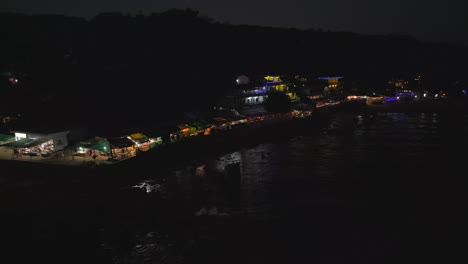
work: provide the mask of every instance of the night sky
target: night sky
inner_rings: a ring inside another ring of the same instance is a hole
[[[211,17],[220,22],[229,22],[233,24],[245,24],[281,27],[312,28],[318,28],[334,31],[347,31],[368,34],[408,34],[425,41],[438,41],[468,44],[468,20],[466,0],[355,0],[351,1],[345,0],[229,0],[222,1],[210,0],[77,0],[73,1],[57,0],[3,0],[0,11],[31,13],[47,13],[71,15],[90,18],[101,12],[117,11],[134,14],[140,11],[146,14],[165,11],[171,8],[191,8]]]

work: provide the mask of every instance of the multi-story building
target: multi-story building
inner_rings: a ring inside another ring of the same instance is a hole
[[[316,79],[326,82],[322,85],[324,86],[323,88],[324,94],[328,94],[339,91],[341,92],[343,90],[344,86],[343,81],[342,82],[343,77],[339,76],[325,76],[323,77],[319,77]]]
[[[417,98],[421,93],[421,96],[428,92],[424,91],[422,85],[422,77],[420,76],[416,76],[415,78],[405,79],[401,78],[397,78],[393,79],[388,82],[390,87],[387,89],[396,96],[401,97],[408,97],[413,98],[413,97]]]
[[[236,85],[227,91],[224,97],[220,100],[219,105],[228,108],[240,109],[263,105],[266,101],[270,93],[275,92],[280,92],[286,94],[291,99],[292,103],[300,100],[296,92],[296,84],[291,81],[285,81],[281,76],[267,76],[251,79],[244,75],[240,75],[236,80]]]

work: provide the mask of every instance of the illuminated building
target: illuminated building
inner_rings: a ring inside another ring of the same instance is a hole
[[[318,80],[325,80],[326,82],[325,86],[324,87],[324,92],[327,93],[328,93],[334,90],[338,90],[343,88],[343,84],[341,80],[344,77],[338,76],[327,76],[325,77],[318,77]]]
[[[306,82],[305,78],[296,77],[290,80],[288,78],[281,76],[273,75],[264,76],[251,79],[245,75],[241,75],[236,80],[236,86],[226,92],[225,96],[220,101],[218,106],[230,109],[236,109],[240,110],[248,108],[263,106],[266,102],[270,93],[275,92],[284,93],[290,98],[291,102],[299,102],[299,97],[296,92],[298,89],[297,85],[302,82]]]
[[[407,80],[396,79],[394,80],[389,81],[389,85],[390,83],[394,88],[399,89],[403,89],[409,85],[409,81]]]
[[[263,78],[267,81],[265,85],[269,91],[273,91],[280,92],[285,94],[290,98],[292,102],[296,102],[299,101],[299,97],[297,95],[295,87],[297,85],[292,81],[286,81],[285,77],[277,76],[266,76]]]
[[[118,138],[111,138],[107,139],[110,145],[111,149],[111,156],[112,158],[117,160],[121,160],[129,158],[136,156],[136,144],[126,137],[120,137]]]
[[[269,90],[265,83],[257,80],[252,81],[247,77],[241,74],[236,80],[236,86],[226,92],[225,96],[221,99],[220,105],[227,108],[240,109],[251,106],[261,105],[267,101]]]
[[[152,141],[151,143],[150,138],[145,135],[141,133],[133,133],[127,136],[127,138],[131,140],[136,146],[140,151],[148,151],[150,148]]]
[[[20,130],[16,130],[11,132],[15,134],[15,141],[5,145],[5,146],[14,148],[23,154],[41,155],[39,154],[47,155],[54,152],[62,150],[68,145],[68,140],[67,135],[72,131],[68,130],[31,130],[24,129]]]
[[[419,75],[414,78],[404,79],[393,79],[388,82],[390,86],[389,90],[393,92],[395,96],[408,97],[418,97],[418,94],[420,97],[424,97],[424,93],[428,94],[427,93],[427,91],[423,90],[422,83],[422,76]]]
[[[12,135],[8,135],[0,134],[0,146],[3,145],[10,143],[14,141],[15,141],[15,137]]]
[[[326,77],[318,77],[319,80],[326,80],[327,82],[327,87],[330,88],[337,88],[339,83],[340,83],[340,79],[344,78],[340,76],[341,77],[336,76],[334,77],[328,76]]]
[[[384,102],[384,97],[382,96],[367,96],[366,99],[366,104],[370,105],[373,104],[380,104]]]
[[[111,149],[110,144],[106,139],[98,137],[93,137],[93,138],[81,141],[76,144],[75,145],[75,152],[79,154],[82,154],[90,156],[93,155],[101,155],[106,156],[110,153]]]

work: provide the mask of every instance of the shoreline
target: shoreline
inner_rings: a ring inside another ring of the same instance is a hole
[[[273,120],[267,120],[252,127],[248,126],[236,128],[207,136],[194,137],[183,141],[161,146],[147,152],[141,152],[136,157],[111,164],[92,164],[80,161],[81,165],[22,160],[0,159],[0,163],[4,167],[9,167],[15,170],[28,169],[38,170],[43,169],[54,169],[58,171],[82,171],[87,174],[94,170],[97,174],[107,171],[130,171],[140,168],[149,169],[148,164],[161,169],[180,166],[189,162],[195,162],[204,158],[231,152],[251,146],[300,135],[299,131],[320,133],[320,129],[326,124],[332,115],[341,111],[371,114],[385,112],[443,112],[453,110],[447,102],[416,102],[368,105],[357,102],[346,102],[340,105],[316,109],[310,117]]]
[[[44,177],[52,180],[64,178],[79,180],[92,180],[96,178],[123,181],[130,176],[132,180],[138,179],[140,174],[144,176],[148,173],[157,173],[184,167],[211,157],[239,150],[257,145],[288,138],[296,134],[297,129],[303,129],[320,132],[323,123],[328,121],[329,114],[334,111],[321,111],[310,117],[301,119],[269,120],[258,128],[246,127],[238,128],[212,135],[194,138],[164,146],[150,151],[141,153],[135,157],[121,162],[109,165],[100,165],[91,167],[85,166],[71,166],[67,165],[36,162],[27,162],[19,160],[0,160],[0,164],[8,173],[3,174],[0,180]]]
[[[444,100],[442,101],[423,101],[405,102],[389,103],[366,105],[367,112],[445,112],[456,111],[463,112],[468,110],[468,105],[463,101],[454,101]]]

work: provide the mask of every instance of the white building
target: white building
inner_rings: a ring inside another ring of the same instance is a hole
[[[40,133],[36,132],[29,132],[24,130],[22,131],[12,131],[15,136],[15,140],[17,141],[25,139],[29,139],[39,143],[42,149],[51,152],[62,150],[68,145],[68,141],[67,136],[71,131],[70,130],[58,131],[41,131]]]

